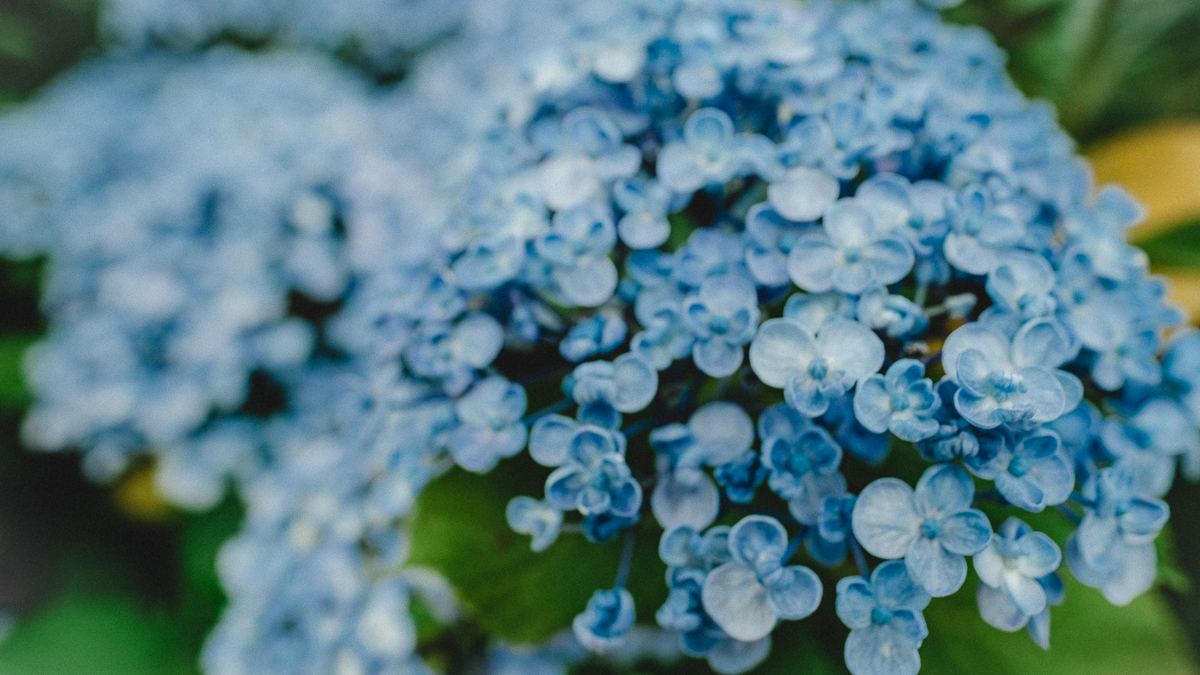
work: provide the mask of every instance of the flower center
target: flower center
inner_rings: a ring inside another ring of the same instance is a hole
[[[1032,467],[1029,461],[1021,457],[1014,457],[1011,461],[1008,467],[1008,472],[1012,475],[1019,478],[1027,474],[1032,468]]]
[[[861,247],[857,246],[850,246],[845,248],[843,253],[844,261],[848,264],[854,264],[862,260],[863,254]]]
[[[871,616],[872,622],[877,625],[883,625],[888,624],[892,619],[895,613],[891,609],[878,604],[872,609]]]
[[[905,393],[895,393],[890,396],[890,406],[895,411],[906,411],[910,406],[909,396]]]
[[[810,363],[808,369],[809,375],[816,380],[822,380],[827,376],[829,368],[826,360],[821,357],[815,357]]]
[[[942,530],[942,524],[940,520],[933,518],[926,518],[921,524],[920,529],[921,535],[929,539],[934,539],[938,537]]]

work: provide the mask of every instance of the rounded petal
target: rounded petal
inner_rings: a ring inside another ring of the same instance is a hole
[[[990,586],[986,584],[981,584],[977,590],[977,602],[981,616],[986,623],[1001,630],[1011,632],[1018,630],[1026,625],[1029,619],[1029,615],[1023,612],[1017,604],[1012,600],[1004,589]]]
[[[768,636],[778,622],[777,613],[770,601],[766,589],[758,580],[753,570],[737,562],[731,562],[722,565],[711,571],[705,579],[701,594],[704,609],[718,626],[735,639],[743,641],[755,641]]]
[[[753,442],[755,430],[752,420],[742,407],[731,402],[717,401],[705,405],[696,410],[689,419],[687,426],[696,442],[705,448],[705,463],[716,466],[732,462],[749,449]]]
[[[920,658],[916,647],[905,632],[890,623],[882,625],[874,625],[852,630],[846,641],[844,654],[846,665],[852,675],[916,675],[920,669]]]
[[[875,597],[870,584],[861,577],[845,577],[838,582],[835,606],[837,615],[847,627],[854,629],[868,627],[871,623],[871,617],[872,611],[878,603]]]
[[[837,265],[837,250],[824,234],[814,234],[801,237],[793,246],[788,256],[787,265],[788,274],[794,283],[801,288],[813,293],[818,293],[830,290],[833,286],[834,273],[839,269]]]
[[[699,471],[688,471],[699,478],[692,480],[682,481],[677,478],[675,473],[660,474],[660,479],[651,495],[651,509],[656,518],[665,530],[680,527],[689,527],[700,532],[716,519],[720,506],[720,492],[707,475]]]
[[[990,524],[987,518],[982,512],[975,509],[966,509],[942,521],[942,530],[938,539],[942,546],[951,552],[963,555],[973,555],[985,549],[992,535]]]
[[[942,518],[959,512],[970,507],[974,497],[974,484],[965,470],[954,464],[943,463],[931,467],[924,472],[915,489],[914,502],[918,513],[923,517]]]
[[[867,486],[857,498],[852,514],[852,527],[855,537],[868,552],[880,558],[898,558],[904,556],[913,540],[918,537],[921,518],[913,506],[913,490],[900,479],[888,477],[876,480]]]
[[[831,364],[844,371],[849,379],[856,381],[879,371],[885,359],[885,350],[882,341],[875,333],[859,322],[835,316],[825,323],[816,337],[816,342],[821,353]]]
[[[1047,607],[1047,595],[1041,584],[1037,580],[1022,575],[1018,572],[1006,573],[1002,587],[1025,615],[1033,615],[1039,613]]]
[[[530,433],[529,452],[533,459],[544,466],[553,467],[559,466],[567,460],[569,447],[578,425],[573,419],[560,415],[553,414],[544,416],[535,422]]]
[[[967,573],[967,565],[964,557],[946,550],[937,540],[924,537],[919,537],[912,542],[905,557],[905,563],[912,578],[934,597],[942,597],[950,595],[959,589],[965,581]]]
[[[713,670],[721,675],[736,675],[747,671],[755,667],[765,659],[771,650],[771,638],[768,636],[752,642],[746,642],[734,639],[723,639],[712,649],[704,655]]]
[[[823,588],[819,578],[811,569],[803,566],[789,566],[777,570],[763,580],[768,593],[768,598],[778,614],[779,618],[793,620],[803,618],[813,613],[818,606],[822,597]]]
[[[840,189],[838,182],[827,174],[821,171],[805,167],[800,167],[790,170],[785,178],[768,186],[768,201],[781,216],[793,221],[812,221],[818,219],[837,199]]]
[[[729,537],[729,548],[734,560],[752,568],[761,560],[772,560],[778,564],[788,545],[788,534],[778,520],[769,516],[753,515],[744,518],[732,527]]]
[[[891,560],[878,565],[871,576],[871,583],[878,601],[890,607],[910,609],[919,612],[929,604],[931,597],[927,591],[913,580],[904,562],[900,560]]]
[[[722,378],[734,374],[743,363],[744,353],[742,347],[719,339],[697,341],[693,346],[692,356],[696,367],[704,373],[712,377]]]
[[[818,354],[816,341],[814,336],[794,321],[787,319],[772,319],[763,323],[751,344],[749,354],[751,368],[762,382],[772,387],[783,388],[790,379],[804,373],[810,361]]]
[[[658,388],[658,375],[656,370],[640,357],[632,353],[626,353],[618,357],[613,361],[616,390],[615,400],[611,402],[614,408],[621,412],[635,412],[644,408],[653,400]]]
[[[958,381],[956,369],[960,355],[968,349],[979,350],[982,354],[991,356],[999,363],[1007,364],[1010,345],[1009,340],[993,329],[973,321],[957,329],[947,337],[942,350],[942,362],[947,377],[954,381]]]

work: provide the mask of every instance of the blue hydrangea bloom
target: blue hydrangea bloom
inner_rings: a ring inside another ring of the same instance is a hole
[[[851,388],[856,381],[879,370],[884,360],[883,343],[877,336],[859,323],[841,319],[830,320],[815,335],[795,321],[785,318],[768,320],[761,326],[750,347],[750,365],[762,382],[770,386],[784,389],[789,403],[803,414],[812,417],[822,414],[831,402]]]
[[[703,372],[714,377],[723,377],[733,374],[743,363],[743,346],[753,338],[760,316],[757,295],[753,284],[738,276],[729,275],[708,277],[701,285],[698,294],[690,297],[684,302],[684,315],[696,338],[692,351],[694,363]]]
[[[780,619],[800,619],[814,612],[822,596],[822,586],[815,573],[803,566],[786,566],[783,557],[788,548],[788,535],[776,519],[765,516],[748,516],[737,523],[729,533],[729,549],[733,560],[713,569],[706,577],[702,591],[702,599],[705,610],[721,628],[733,638],[747,642],[756,641],[768,635]]]
[[[965,458],[966,465],[976,476],[995,481],[996,488],[1009,503],[1027,510],[1037,512],[1049,506],[1066,502],[1076,482],[1072,463],[1062,457],[1060,437],[1051,430],[1041,429],[1026,434],[1003,431],[986,432],[978,435],[979,448],[976,454]]]
[[[866,551],[880,558],[903,558],[911,577],[935,597],[947,596],[959,589],[965,580],[967,568],[964,556],[976,554],[986,546],[992,534],[990,525],[984,513],[969,507],[974,497],[974,486],[968,474],[961,468],[948,464],[939,464],[927,470],[920,479],[915,490],[896,478],[881,478],[868,485],[859,495],[853,510],[853,533]]]
[[[847,294],[858,294],[874,286],[891,284],[903,278],[912,269],[915,258],[912,249],[906,240],[878,226],[868,211],[852,200],[844,200],[836,203],[827,210],[822,221],[824,233],[802,236],[792,247],[788,261],[788,271],[795,284],[805,290],[818,293],[834,289]]]
[[[450,451],[456,462],[465,469],[478,473],[485,473],[494,468],[500,458],[512,457],[526,446],[527,430],[521,420],[526,408],[526,396],[523,388],[498,377],[489,377],[479,382],[454,404],[459,425],[450,438]]]
[[[858,384],[854,396],[854,410],[856,418],[869,430],[879,434],[889,430],[899,438],[909,441],[920,441],[937,433],[941,426],[933,418],[933,412],[942,405],[930,379],[923,377],[925,370],[921,362],[910,359],[902,359],[892,364],[885,375],[875,374],[862,379]]]
[[[564,510],[578,510],[585,515],[608,513],[628,517],[637,513],[641,505],[642,495],[640,484],[633,478],[624,458],[625,443],[622,435],[593,427],[582,430],[571,439],[565,464],[550,474],[546,481],[546,496],[551,503]]]
[[[617,646],[633,626],[635,619],[633,596],[624,587],[606,591],[596,591],[589,601],[586,609],[574,619],[572,626],[576,638],[587,648],[599,652],[607,651]]]
[[[1003,630],[1011,631],[1025,626],[1029,618],[1045,611],[1051,598],[1040,580],[1056,571],[1063,558],[1058,546],[1045,534],[1034,531],[1019,519],[1009,518],[998,530],[987,547],[974,556],[974,566],[981,579],[981,588],[977,595],[982,617],[990,624]],[[1018,613],[1026,617],[1018,622],[1002,621],[1001,617],[1014,617]],[[1012,606],[1016,608],[1016,613],[1011,611]]]
[[[851,631],[845,646],[846,664],[852,675],[915,675],[920,669],[919,647],[928,633],[922,612],[930,601],[930,594],[910,577],[905,564],[899,561],[888,561],[879,565],[868,580],[858,576],[842,578],[838,583],[836,608],[838,616]]]
[[[532,535],[531,548],[535,552],[544,550],[557,539],[562,523],[562,510],[546,501],[539,501],[524,495],[512,498],[506,508],[506,520],[511,528],[519,533]]]

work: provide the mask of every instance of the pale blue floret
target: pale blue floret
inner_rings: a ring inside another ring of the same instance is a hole
[[[853,510],[853,533],[866,551],[880,558],[903,558],[910,575],[934,597],[951,595],[961,587],[966,578],[967,568],[964,556],[976,554],[986,546],[991,536],[990,524],[983,513],[970,507],[974,496],[974,487],[970,477],[962,468],[948,464],[939,464],[925,471],[914,490],[897,478],[881,478],[868,485],[859,495]]]
[[[619,347],[625,340],[628,331],[626,323],[619,314],[602,311],[594,316],[575,325],[562,339],[559,345],[559,350],[563,357],[572,362],[582,361],[594,355],[608,353]]]
[[[763,438],[762,463],[769,472],[768,483],[772,490],[788,501],[804,499],[811,488],[812,480],[819,475],[828,475],[837,471],[841,462],[842,450],[825,429],[810,423],[795,415],[798,423],[792,433],[775,435]],[[778,410],[796,415],[793,409],[776,407],[767,411]]]
[[[850,198],[836,203],[827,210],[822,222],[824,232],[801,237],[792,248],[788,260],[788,270],[793,282],[802,289],[817,293],[833,289],[848,294],[858,294],[874,286],[891,284],[902,279],[912,269],[915,258],[908,241],[877,225],[869,212]]]
[[[1009,518],[993,537],[988,547],[974,556],[974,565],[982,583],[976,595],[982,618],[994,627],[1007,631],[1014,631],[1027,625],[1032,617],[1043,614],[1054,598],[1041,579],[1054,574],[1062,561],[1062,555],[1057,545],[1045,534],[1033,531],[1028,525],[1016,518]],[[1048,613],[1045,618],[1048,628]]]
[[[721,628],[733,638],[746,642],[751,642],[767,637],[780,619],[800,619],[814,612],[821,599],[822,585],[814,572],[803,566],[786,566],[783,557],[788,549],[788,533],[776,519],[765,516],[748,516],[737,523],[729,533],[729,549],[733,559],[712,570],[705,579],[702,591],[703,608]]]
[[[970,423],[982,428],[994,428],[1003,423],[1020,421],[1047,422],[1074,408],[1082,397],[1082,385],[1076,377],[1056,368],[1075,356],[1080,346],[1071,342],[1070,335],[1062,325],[1051,319],[1040,319],[1025,323],[1011,340],[1000,332],[978,323],[967,324],[950,335],[943,347],[943,363],[948,377],[961,385],[954,398],[955,407]]]
[[[612,650],[621,644],[633,626],[635,620],[634,601],[632,595],[624,587],[607,591],[599,590],[592,595],[584,612],[576,616],[572,624],[574,635],[584,647],[595,652],[603,652]]]
[[[762,324],[750,347],[750,365],[763,384],[784,389],[788,402],[803,414],[812,417],[822,414],[831,403],[851,388],[857,380],[879,371],[884,359],[883,343],[874,333],[859,323],[839,318],[828,321],[815,336],[798,322],[785,318],[770,320]]]
[[[1136,488],[1139,493],[1156,497],[1164,497],[1175,478],[1177,463],[1180,457],[1194,457],[1200,450],[1200,440],[1196,436],[1196,429],[1182,408],[1171,399],[1159,396],[1146,401],[1129,419],[1121,420],[1112,417],[1105,419],[1100,436],[1104,449],[1121,465],[1125,466],[1135,477]]]
[[[829,428],[834,437],[842,447],[855,456],[870,465],[877,466],[886,458],[891,446],[891,436],[888,432],[876,433],[865,428],[858,420],[853,409],[853,394],[848,393],[830,405],[826,412],[818,418],[819,422]]]
[[[611,361],[594,361],[579,365],[563,383],[564,391],[580,405],[580,420],[592,420],[604,427],[616,428],[620,423],[620,413],[635,412],[644,408],[652,401],[657,391],[658,383],[658,372],[636,354],[626,353]]]
[[[747,451],[754,439],[753,423],[741,407],[729,402],[717,401],[701,407],[691,417],[687,425],[673,424],[653,429],[649,441],[658,453],[657,467],[659,478],[651,497],[652,511],[665,530],[684,525],[697,530],[705,528],[717,517],[720,506],[720,493],[710,477],[700,469],[704,465],[717,466],[726,464]]]
[[[499,459],[514,456],[526,446],[527,430],[521,419],[526,409],[526,396],[523,388],[494,375],[479,382],[454,404],[459,425],[450,437],[450,451],[456,462],[465,469],[478,473],[486,473],[495,467]]]
[[[978,452],[979,444],[974,428],[959,414],[952,403],[959,386],[948,378],[943,378],[934,389],[943,403],[934,413],[934,418],[939,424],[938,432],[931,437],[916,443],[917,449],[924,458],[932,462],[940,462],[949,461],[959,457],[969,457]]]
[[[562,523],[562,510],[547,501],[539,501],[527,496],[522,495],[512,498],[506,508],[506,519],[509,525],[515,532],[532,535],[531,550],[535,552],[545,550],[557,539]]]
[[[730,526],[716,526],[708,529],[702,533],[691,527],[682,526],[667,529],[660,540],[658,552],[661,560],[671,568],[688,568],[707,572],[714,568],[731,560],[728,542]]]
[[[666,242],[671,230],[667,217],[672,204],[672,194],[658,182],[652,179],[629,178],[616,181],[613,190],[613,200],[625,214],[618,222],[617,229],[620,240],[632,249],[652,249]]]
[[[568,210],[606,197],[614,180],[632,176],[641,164],[641,153],[636,147],[624,144],[622,131],[604,112],[596,108],[579,107],[564,116],[554,152],[539,165],[539,193],[546,205],[557,211]]]
[[[627,517],[637,514],[642,502],[641,485],[633,478],[624,458],[625,443],[621,434],[592,427],[581,430],[571,438],[565,463],[546,478],[546,499],[561,510],[578,510],[585,515],[611,513],[618,516]]]
[[[978,434],[979,448],[976,454],[965,458],[966,465],[976,476],[994,481],[997,489],[1008,502],[1025,510],[1039,512],[1046,507],[1066,502],[1075,484],[1075,475],[1072,465],[1060,451],[1061,441],[1056,433],[1048,429],[1038,429],[1026,435],[1002,429]]]
[[[924,311],[915,303],[901,295],[888,294],[885,287],[877,287],[863,293],[857,303],[857,319],[874,330],[883,330],[891,337],[901,338],[922,333],[928,326],[929,320]]]
[[[768,469],[763,465],[761,455],[755,451],[748,451],[733,460],[716,468],[714,472],[714,477],[719,486],[724,488],[726,497],[732,502],[740,504],[747,504],[753,501],[757,489],[765,480],[768,474]]]
[[[1085,515],[1077,531],[1069,537],[1065,554],[1072,573],[1082,583],[1099,589],[1111,603],[1124,606],[1151,587],[1156,575],[1157,555],[1153,541],[1169,518],[1168,505],[1161,500],[1137,492],[1134,474],[1124,466],[1115,465],[1101,470],[1084,484],[1083,494],[1095,503],[1085,509]]]
[[[411,342],[405,353],[407,363],[414,373],[419,376],[441,380],[448,393],[457,394],[465,390],[474,379],[474,373],[490,365],[501,350],[504,331],[498,321],[489,315],[480,312],[467,315],[454,325],[436,325],[426,328]]]
[[[644,329],[632,336],[629,350],[643,359],[657,370],[665,370],[675,361],[691,354],[695,338],[683,316],[683,296],[673,288],[658,288],[641,291],[635,302],[635,315]]]
[[[734,123],[726,113],[716,108],[701,108],[690,115],[684,126],[682,139],[668,142],[659,153],[657,163],[657,175],[662,184],[677,193],[690,193],[709,185],[723,183],[736,176],[744,175],[750,167],[746,136],[736,133]]]
[[[946,201],[952,194],[945,184],[937,181],[923,180],[913,184],[900,174],[880,173],[869,178],[860,185],[854,195],[855,202],[867,210],[882,229],[902,235],[908,240],[918,258],[925,259],[937,253],[936,246],[944,236],[948,228],[946,220]],[[934,278],[918,278],[921,283],[930,283]]]
[[[678,282],[693,288],[699,288],[706,278],[713,276],[744,274],[743,264],[745,244],[742,238],[716,228],[698,228],[692,232],[687,241],[675,254],[675,277]]]
[[[930,380],[923,377],[925,369],[921,362],[910,359],[901,359],[890,366],[886,375],[876,374],[866,377],[858,383],[854,396],[854,411],[858,420],[867,429],[876,433],[891,432],[903,440],[914,442],[923,440],[937,433],[941,425],[932,417],[942,403]]]
[[[1003,254],[1020,242],[1025,233],[1025,226],[997,207],[990,190],[980,185],[972,185],[964,188],[950,205],[949,211],[951,228],[943,243],[943,251],[947,261],[955,267],[971,274],[984,275],[992,271],[1000,261]]]
[[[617,286],[618,273],[614,264],[608,256],[616,242],[616,232],[609,209],[587,203],[555,213],[550,232],[535,240],[534,249],[541,258],[550,264],[550,275],[564,302],[570,305],[592,307],[599,306],[611,298]]]
[[[929,633],[922,612],[930,601],[930,594],[912,579],[904,563],[899,561],[887,561],[879,565],[873,572],[869,581],[859,576],[843,578],[838,582],[836,608],[838,616],[850,630],[844,650],[846,664],[852,675],[916,675],[920,668],[918,649]]]
[[[696,339],[692,352],[694,363],[701,371],[713,377],[725,377],[734,373],[743,363],[743,346],[753,338],[760,316],[757,293],[753,284],[740,276],[708,276],[701,285],[698,293],[687,298],[684,304],[684,315]]]
[[[1057,307],[1052,293],[1055,283],[1054,269],[1044,257],[1027,252],[1011,252],[1001,258],[999,264],[989,272],[986,283],[987,293],[1000,308],[1019,317],[1023,321],[1052,314]]]
[[[753,278],[762,286],[775,287],[787,285],[791,282],[787,272],[787,256],[798,237],[816,230],[818,226],[813,223],[797,223],[784,218],[765,201],[751,207],[745,218],[746,243],[745,263]]]

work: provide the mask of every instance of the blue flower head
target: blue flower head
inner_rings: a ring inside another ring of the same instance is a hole
[[[934,597],[946,596],[958,590],[966,579],[967,568],[964,556],[976,554],[986,546],[991,537],[991,528],[985,514],[970,507],[974,496],[974,486],[968,474],[958,466],[939,464],[925,471],[914,490],[897,478],[881,478],[868,485],[859,495],[852,513],[854,535],[866,551],[880,558],[903,558],[911,577]]]
[[[888,561],[879,565],[873,572],[869,581],[861,577],[848,577],[838,581],[836,608],[838,616],[851,631],[845,646],[846,664],[852,675],[915,675],[920,669],[919,647],[928,633],[922,612],[930,600],[930,594],[912,579],[905,564],[899,561]]]
[[[765,516],[748,516],[735,525],[729,535],[729,549],[733,560],[713,569],[705,578],[702,594],[703,608],[723,630],[733,638],[747,642],[756,641],[768,635],[780,619],[800,619],[814,612],[822,596],[822,586],[815,573],[803,566],[785,566],[784,554],[788,549],[788,534],[776,519]]]
[[[925,369],[921,362],[910,359],[902,359],[892,364],[885,375],[878,374],[870,375],[859,382],[854,395],[854,412],[859,422],[870,431],[881,433],[889,430],[899,438],[909,441],[920,441],[937,433],[940,426],[932,416],[942,403],[929,378],[922,378]]]
[[[607,591],[596,591],[592,596],[584,612],[575,617],[572,626],[575,637],[588,649],[597,652],[609,651],[618,646],[628,634],[635,620],[634,601],[630,592],[622,587]]]
[[[823,413],[831,402],[851,388],[856,381],[879,370],[884,360],[883,343],[875,334],[857,322],[841,319],[829,320],[815,335],[794,320],[785,318],[768,320],[762,326],[751,344],[750,357],[751,368],[763,383],[776,388],[784,388],[789,403],[806,416],[814,417]]]

